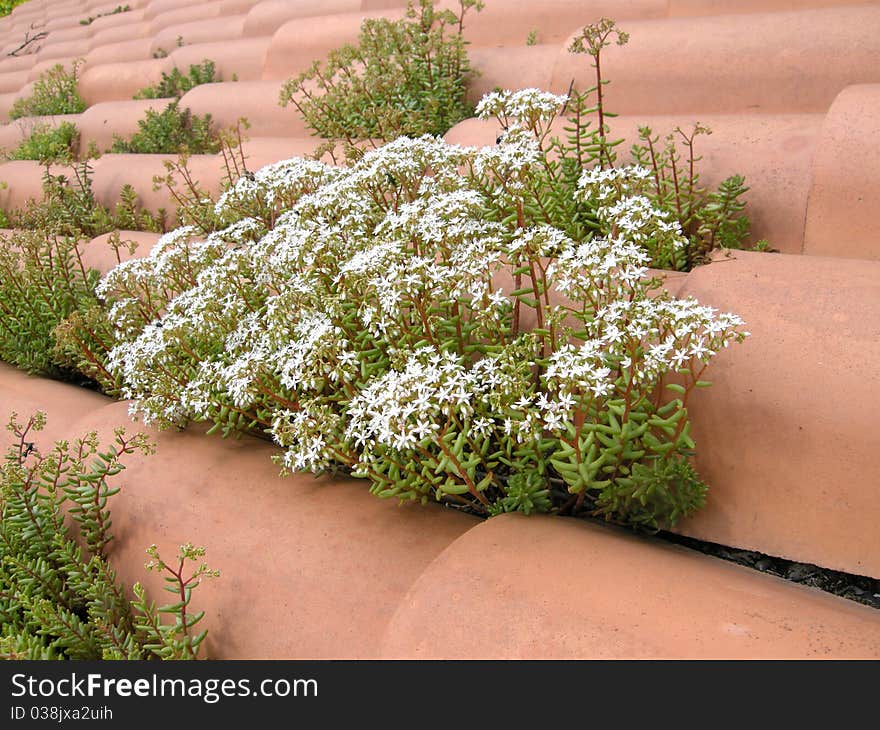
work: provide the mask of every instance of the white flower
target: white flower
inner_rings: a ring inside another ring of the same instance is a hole
[[[492,92],[483,96],[476,108],[476,116],[481,119],[489,119],[495,117],[507,121],[528,124],[538,121],[549,121],[556,117],[560,110],[568,100],[568,95],[559,95],[533,88],[527,88],[514,91],[507,90]]]

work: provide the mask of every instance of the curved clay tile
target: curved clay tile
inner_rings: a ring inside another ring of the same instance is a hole
[[[539,7],[529,0],[503,0],[499,2],[487,2],[485,8],[479,13],[469,11],[465,18],[464,37],[476,47],[483,46],[493,47],[502,45],[513,47],[525,45],[530,32],[537,31],[537,43],[547,44],[564,42],[574,28],[599,21],[603,17],[613,18],[623,25],[629,24],[632,20],[661,18],[665,16],[667,0],[594,0],[587,2],[580,0],[542,0]],[[447,0],[440,5],[457,10],[458,0]]]
[[[152,49],[157,53],[160,49],[169,53],[180,49],[177,43],[182,42],[184,48],[196,44],[219,42],[241,38],[245,15],[225,16],[170,25],[154,34]]]
[[[143,20],[121,25],[95,31],[92,36],[92,47],[95,48],[105,44],[116,43],[132,40],[138,38],[145,38],[151,36],[151,26],[150,22]]]
[[[0,93],[8,93],[16,91],[24,84],[29,81],[29,72],[25,70],[20,70],[16,71],[8,71],[0,72]]]
[[[825,118],[812,172],[812,182],[807,213],[804,253],[811,254],[880,260],[880,241],[876,220],[880,205],[880,84],[851,86],[838,96]]]
[[[139,130],[139,121],[144,118],[145,112],[150,109],[161,113],[171,101],[170,99],[157,99],[135,100],[130,99],[125,101],[112,101],[93,104],[80,115],[77,125],[80,132],[82,149],[87,149],[90,143],[94,143],[101,152],[109,151],[116,135],[126,140]]]
[[[9,210],[25,207],[29,200],[42,200],[42,184],[44,169],[38,161],[24,160],[15,160],[0,164],[0,182],[6,182],[6,187],[0,188],[0,209]],[[55,168],[54,173],[62,174],[61,170]]]
[[[356,12],[327,15],[317,15],[291,20],[280,26],[274,34],[266,56],[263,77],[267,79],[286,79],[306,70],[315,61],[323,61],[330,51],[343,45],[356,43],[359,35],[362,22],[366,18],[395,18],[400,16],[400,10],[376,11],[368,14]]]
[[[261,36],[272,35],[285,23],[290,20],[315,16],[353,13],[362,11],[360,0],[301,0],[295,3],[291,3],[286,0],[263,0],[254,4],[248,12],[244,27],[244,35],[249,36]]]
[[[497,88],[530,88],[549,89],[551,85],[553,66],[562,46],[555,44],[543,45],[493,48],[489,47],[477,47],[468,49],[469,58],[476,73],[468,86],[468,96],[474,104],[483,96]]]
[[[152,58],[152,38],[136,38],[135,39],[100,45],[92,48],[85,57],[87,67],[104,64],[121,63],[139,60],[146,60]]]
[[[221,2],[215,0],[214,2],[207,2],[195,3],[176,9],[167,11],[155,16],[150,23],[150,30],[153,35],[166,28],[216,18],[221,15]]]
[[[79,81],[79,92],[89,106],[100,102],[129,100],[143,88],[155,84],[161,80],[163,72],[170,72],[173,67],[172,59],[167,58],[131,61],[123,63],[111,63],[91,66],[83,71]]]
[[[210,113],[217,124],[222,127],[233,127],[241,116],[246,117],[251,123],[250,134],[257,136],[309,136],[302,119],[295,109],[282,107],[277,103],[283,82],[261,80],[206,84],[195,87],[181,98],[181,106],[190,108],[195,115]]]
[[[556,517],[505,515],[477,525],[448,547],[418,578],[391,617],[379,650],[383,658],[546,659],[551,658],[632,659],[873,658],[880,656],[880,626],[872,609],[743,567],[606,526]]]
[[[713,387],[696,392],[689,405],[693,436],[697,444],[696,467],[710,487],[706,508],[680,525],[680,532],[711,541],[863,575],[880,576],[880,541],[866,537],[876,533],[876,516],[880,507],[880,452],[877,448],[876,414],[880,387],[880,369],[865,365],[880,358],[880,262],[737,251],[690,272],[679,294],[742,316],[751,335],[745,342],[722,352],[705,373]]]
[[[370,12],[376,10],[386,10],[392,8],[402,8],[406,7],[408,0],[361,0],[360,9],[365,12]]]
[[[167,175],[164,162],[177,160],[178,155],[168,154],[106,154],[93,162],[94,171],[92,189],[98,203],[112,209],[119,199],[120,192],[127,183],[133,187],[138,197],[138,204],[156,215],[162,207],[166,210],[170,223],[175,219],[176,203],[164,186],[153,190],[153,177]],[[203,188],[215,194],[219,191],[222,174],[222,159],[216,155],[192,155],[189,160],[190,169]],[[0,167],[0,177],[4,168]]]
[[[630,42],[623,48],[613,45],[604,50],[602,64],[604,77],[613,81],[606,89],[608,108],[622,114],[722,113],[824,112],[845,85],[880,81],[880,66],[876,62],[877,51],[876,30],[880,21],[880,6],[851,6],[803,11],[629,22],[621,26],[630,33]],[[595,82],[590,56],[569,54],[563,46],[553,72],[552,91],[564,93],[573,78],[582,89]]]
[[[86,39],[47,43],[43,47],[35,56],[38,62],[41,67],[50,62],[53,64],[60,62],[66,64],[72,59],[83,56],[88,53],[92,46],[92,40],[89,38]],[[32,74],[31,78],[36,78],[39,73]]]
[[[33,65],[34,61],[32,57],[24,55],[15,57],[7,56],[0,57],[0,68],[4,73],[16,71],[28,71]],[[21,38],[18,38],[15,43],[11,44],[11,48],[5,46],[0,53],[7,53],[13,48],[21,44]]]
[[[80,27],[79,21],[85,16],[79,16],[75,13],[66,15],[50,13],[42,28],[51,34],[52,31]]]
[[[321,141],[313,136],[301,137],[258,137],[252,136],[244,141],[243,146],[248,170],[254,171],[265,165],[281,160],[293,157],[303,157],[312,154]],[[329,163],[329,159],[324,160]]]
[[[668,13],[669,17],[757,13],[773,11],[791,11],[859,4],[859,0],[669,0],[669,6]],[[861,4],[877,4],[877,0],[861,0]]]
[[[93,29],[91,26],[86,26],[78,25],[73,27],[59,30],[53,30],[43,44],[44,48],[53,44],[74,41],[91,40]]]
[[[97,237],[82,245],[81,254],[84,266],[100,271],[103,275],[112,269],[118,262],[115,251],[108,242],[113,233],[109,233]],[[147,256],[159,238],[160,234],[136,231],[116,231],[119,235],[121,242],[131,241],[138,244],[133,254],[126,248],[122,247],[119,251],[119,260],[125,261],[134,258],[141,258]]]
[[[270,41],[269,37],[255,37],[253,38],[235,38],[224,41],[186,45],[175,50],[170,56],[174,64],[184,72],[192,64],[199,64],[208,59],[214,62],[217,74],[223,79],[230,82],[235,75],[240,81],[261,80],[264,60]]]
[[[144,6],[144,19],[151,20],[165,13],[172,12],[192,6],[191,0],[151,0]]]
[[[94,36],[105,31],[115,28],[129,27],[144,21],[144,10],[132,8],[131,10],[121,13],[110,14],[95,18],[90,25],[86,27],[91,29],[91,34]],[[131,3],[122,3],[123,6]]]

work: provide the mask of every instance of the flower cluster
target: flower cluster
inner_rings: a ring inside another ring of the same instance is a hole
[[[344,470],[369,479],[376,494],[404,499],[438,499],[481,513],[559,509],[597,512],[616,520],[657,527],[696,507],[704,488],[686,462],[693,446],[687,425],[687,400],[713,353],[744,336],[739,319],[666,294],[648,270],[658,240],[676,241],[676,227],[638,194],[638,170],[583,173],[577,194],[597,210],[605,227],[577,237],[534,212],[532,183],[545,167],[544,153],[531,132],[519,126],[491,148],[460,147],[431,136],[397,139],[341,169],[308,159],[280,162],[239,181],[220,198],[215,211],[226,227],[205,235],[187,226],[164,236],[148,258],[120,264],[99,286],[117,336],[106,362],[144,418],[166,426],[204,420],[225,434],[249,431],[269,435],[282,449],[277,461],[287,470]],[[520,118],[547,119],[565,99],[529,90],[486,98],[480,108],[495,115],[502,107]]]
[[[476,108],[476,117],[483,119],[499,118],[505,128],[515,125],[534,131],[555,118],[568,100],[568,95],[557,95],[534,88],[529,88],[513,91],[508,90],[492,92],[483,97]]]

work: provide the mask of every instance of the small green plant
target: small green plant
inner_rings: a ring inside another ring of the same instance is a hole
[[[121,459],[136,452],[151,454],[155,448],[143,434],[127,435],[124,429],[116,429],[114,445],[102,448],[94,431],[73,442],[60,441],[44,456],[34,444],[34,435],[47,423],[44,413],[37,413],[22,425],[13,414],[6,428],[14,437],[0,470],[0,657],[7,659],[196,659],[207,632],[195,633],[204,612],[191,611],[192,592],[204,579],[220,576],[201,561],[206,551],[188,544],[181,546],[175,566],[163,562],[155,545],[148,548],[148,569],[162,572],[176,601],[156,609],[139,584],[134,585],[135,601],[130,602],[107,560],[107,547],[113,539],[108,501],[121,489],[110,482],[124,469]],[[82,543],[75,541],[66,523],[65,514],[73,521]]]
[[[128,142],[116,136],[110,151],[116,153],[175,154],[184,151],[194,154],[215,153],[220,150],[221,144],[210,115],[201,116],[193,114],[189,109],[180,109],[178,101],[174,101],[161,111],[147,110],[144,119],[138,120],[139,129]]]
[[[537,29],[532,29],[529,33],[526,40],[526,46],[533,46],[537,45],[538,39],[538,33]]]
[[[348,45],[332,52],[323,66],[319,63],[286,83],[279,98],[282,105],[292,104],[299,111],[314,134],[351,145],[372,141],[389,141],[403,135],[416,136],[427,133],[440,135],[473,112],[466,99],[466,88],[471,72],[462,31],[466,13],[472,9],[481,10],[484,4],[475,0],[459,0],[457,12],[436,9],[432,0],[420,0],[417,4],[410,3],[403,20],[372,19],[363,21],[357,46]]]
[[[158,59],[165,58],[169,56],[169,52],[162,48],[160,48],[152,53],[154,59]],[[176,39],[175,46],[179,48],[184,46],[184,42],[183,37],[179,35]]]
[[[72,179],[45,168],[42,200],[31,202],[25,210],[13,212],[10,223],[15,229],[11,234],[0,238],[0,359],[29,372],[81,383],[84,376],[97,383],[111,396],[119,393],[118,380],[103,367],[101,356],[112,346],[113,334],[95,293],[99,273],[85,266],[82,255],[83,248],[94,237],[121,228],[138,227],[160,231],[159,220],[137,207],[134,191],[126,188],[115,215],[95,201],[91,188],[91,169],[87,160],[72,167]],[[117,235],[108,242],[116,251],[119,262],[122,243]],[[74,335],[67,331],[73,321],[80,326]]]
[[[130,229],[160,232],[165,230],[165,213],[161,209],[158,215],[153,215],[138,206],[136,193],[130,184],[123,186],[115,213],[98,203],[92,189],[93,170],[91,160],[86,158],[59,170],[48,161],[44,161],[42,199],[29,200],[25,208],[7,212],[8,227],[44,232],[48,235],[68,236],[77,239],[90,239],[117,229]]]
[[[55,344],[53,329],[72,313],[95,303],[94,288],[99,278],[98,272],[87,270],[83,265],[76,239],[67,236],[38,231],[17,230],[9,237],[0,237],[0,359],[29,372],[67,379],[76,378],[74,371],[61,367],[53,355]]]
[[[739,248],[749,235],[749,220],[741,213],[746,206],[741,197],[748,191],[742,176],[734,175],[723,181],[715,192],[701,186],[697,163],[702,159],[695,154],[695,140],[701,135],[711,134],[711,129],[698,123],[689,132],[677,127],[666,136],[664,145],[660,147],[658,138],[647,125],[639,130],[640,144],[633,145],[631,152],[633,163],[651,171],[645,186],[636,186],[641,194],[679,224],[688,244],[674,256],[671,252],[659,252],[652,265],[662,268],[689,270],[705,259],[715,247]],[[608,112],[604,105],[603,89],[610,82],[602,76],[601,51],[612,43],[622,46],[628,42],[629,34],[619,29],[613,20],[602,18],[598,23],[586,26],[570,43],[569,52],[591,56],[596,80],[595,85],[581,93],[573,91],[573,104],[577,112],[567,129],[580,137],[575,142],[575,150],[582,162],[585,149],[589,158],[594,148],[598,168],[612,167],[616,159],[614,149],[622,140],[609,140],[607,119],[616,116]],[[592,111],[597,114],[596,128],[587,132],[584,121]],[[596,103],[590,108],[586,99],[594,94]],[[571,155],[571,145],[564,151]]]
[[[216,83],[222,80],[216,73],[215,65],[213,61],[205,59],[201,64],[191,64],[189,70],[185,75],[176,66],[170,73],[162,72],[162,79],[154,85],[144,88],[135,95],[135,99],[180,98],[194,87],[203,84]]]
[[[116,15],[130,11],[131,7],[128,5],[124,6],[120,5],[110,11],[98,13],[94,16],[90,16],[79,21],[80,25],[87,26],[89,25],[99,18]]]
[[[126,183],[120,191],[118,201],[115,206],[113,217],[114,230],[123,230],[146,231],[158,233],[168,230],[167,211],[161,207],[156,215],[140,206],[137,192],[131,184]]]
[[[56,126],[44,123],[36,125],[30,135],[16,148],[7,155],[9,160],[36,160],[42,162],[56,162],[69,163],[76,159],[78,153],[80,134],[75,124],[66,121]]]
[[[14,8],[23,3],[27,0],[0,0],[0,17],[8,15],[12,12]]]
[[[41,74],[35,82],[30,96],[16,100],[9,112],[10,119],[26,117],[83,113],[87,106],[78,91],[78,79],[83,62],[80,58],[71,64],[70,70],[66,70],[62,64],[57,64]]]
[[[632,145],[632,158],[650,172],[647,194],[664,210],[668,211],[679,223],[689,243],[679,260],[670,262],[668,267],[689,270],[702,261],[716,248],[741,248],[750,231],[749,219],[743,214],[745,203],[742,198],[748,190],[742,175],[733,175],[722,181],[716,190],[710,191],[700,184],[700,176],[696,166],[701,159],[694,154],[695,139],[699,136],[711,134],[711,129],[697,123],[687,132],[678,127],[666,137],[665,145],[661,146],[649,127],[640,127],[639,134],[642,144]],[[677,145],[682,145],[686,152],[683,157]]]
[[[97,201],[92,190],[93,167],[89,158],[60,169],[44,162],[42,199],[29,201],[25,208],[8,213],[13,227],[78,239],[90,239],[123,227],[119,225],[112,212]],[[139,229],[157,231],[163,230],[161,219],[141,210],[137,219]],[[118,210],[128,217],[131,208],[135,203],[131,186],[122,189],[127,192]]]
[[[25,208],[11,213],[11,219],[15,227],[73,238],[98,236],[113,229],[113,222],[109,211],[97,203],[92,188],[93,167],[90,160],[86,159],[67,167],[58,168],[45,161],[43,167],[42,200],[29,200]]]
[[[147,599],[145,590],[139,582],[132,587],[136,597],[132,605],[136,611],[135,622],[141,636],[145,637],[144,648],[164,660],[197,659],[200,647],[207,635],[207,629],[196,634],[194,629],[204,616],[204,611],[191,613],[192,592],[205,578],[218,578],[221,572],[209,568],[202,560],[206,553],[206,548],[187,543],[180,546],[175,565],[169,565],[163,561],[155,544],[146,549],[151,560],[146,564],[146,569],[162,574],[165,582],[164,590],[175,596],[175,602],[158,607]],[[172,623],[163,622],[163,616],[172,616]]]

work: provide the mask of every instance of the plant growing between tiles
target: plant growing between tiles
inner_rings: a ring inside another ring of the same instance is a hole
[[[158,216],[142,209],[132,186],[124,186],[113,212],[96,202],[91,186],[92,170],[89,159],[65,169],[66,175],[46,163],[44,173],[43,198],[9,214],[12,233],[0,237],[0,359],[32,373],[93,386],[99,384],[106,395],[119,396],[121,383],[104,368],[103,357],[115,340],[105,310],[95,291],[100,274],[84,265],[84,251],[93,238],[110,232],[106,245],[112,248],[117,262],[121,261],[124,250],[133,255],[137,244],[122,238],[119,231],[142,230],[158,232],[166,230],[166,212],[161,209]],[[214,214],[214,204],[188,168],[188,155],[166,162],[167,174],[154,179],[156,187],[166,187],[178,206],[176,217],[206,233],[221,225]],[[241,146],[247,123],[243,118],[234,128],[218,134],[225,171],[224,188],[248,173]]]
[[[205,612],[192,611],[192,593],[204,579],[220,576],[202,561],[206,550],[185,544],[173,563],[164,563],[155,545],[149,546],[147,569],[161,573],[175,602],[158,607],[148,599],[140,583],[133,587],[135,599],[130,601],[107,560],[107,548],[113,537],[108,502],[121,489],[111,484],[124,468],[121,460],[136,452],[151,454],[155,448],[143,434],[127,435],[123,429],[116,429],[114,444],[102,448],[94,431],[73,442],[58,441],[50,453],[41,454],[30,439],[45,426],[45,414],[37,413],[22,425],[13,413],[7,428],[13,439],[0,470],[0,658],[11,659],[196,659],[207,633],[196,629]],[[75,540],[65,518],[74,524],[80,540]]]
[[[82,58],[73,61],[69,71],[61,64],[57,64],[41,74],[35,82],[30,95],[16,100],[9,111],[9,118],[14,120],[23,117],[46,116],[82,113],[86,108],[86,104],[80,95],[78,89],[78,81],[83,62]]]
[[[185,75],[175,68],[170,74],[164,72],[159,82],[153,86],[142,89],[134,99],[172,98],[176,99],[161,111],[147,110],[143,119],[138,121],[138,131],[128,140],[115,136],[110,151],[117,153],[176,154],[185,151],[191,154],[208,154],[218,152],[221,145],[218,132],[209,115],[196,115],[179,105],[180,98],[194,86],[219,81],[213,61],[206,60],[199,64],[193,64]],[[59,64],[40,75],[30,97],[17,100],[10,111],[10,119],[85,112],[86,105],[76,89],[83,61],[76,60],[68,72]],[[26,140],[9,154],[9,158],[67,162],[77,158],[79,134],[73,122],[63,122],[54,128],[47,124],[37,124]],[[98,150],[89,150],[89,157],[99,156]]]
[[[207,59],[200,64],[192,64],[186,74],[175,67],[170,73],[162,72],[162,78],[155,85],[144,88],[135,95],[133,99],[149,99],[174,98],[162,111],[147,109],[144,118],[138,121],[138,130],[128,141],[116,136],[109,152],[118,153],[162,154],[213,154],[221,150],[222,145],[221,134],[214,124],[210,114],[202,115],[193,114],[189,108],[180,108],[180,98],[195,86],[222,81],[216,73],[214,62]]]
[[[93,166],[90,157],[66,165],[55,166],[48,160],[43,162],[42,199],[30,199],[24,208],[8,212],[8,220],[14,228],[41,232],[48,235],[59,234],[76,238],[91,238],[120,229],[132,229],[159,232],[165,230],[165,211],[161,210],[157,216],[139,208],[137,196],[131,185],[127,184],[122,187],[119,200],[113,211],[98,203],[92,190]]]
[[[579,240],[590,231],[608,227],[598,208],[577,193],[584,184],[594,185],[594,201],[623,199],[633,219],[638,220],[646,208],[656,208],[667,225],[684,233],[685,246],[666,247],[662,234],[644,230],[643,243],[651,254],[651,267],[686,271],[705,261],[715,247],[740,248],[748,237],[749,225],[742,196],[747,192],[743,177],[736,174],[724,180],[714,192],[701,185],[696,149],[698,137],[712,133],[709,128],[698,123],[688,132],[677,126],[663,141],[647,126],[639,128],[639,143],[631,146],[632,165],[619,167],[617,149],[623,140],[610,138],[608,119],[617,116],[606,109],[603,90],[610,83],[602,74],[602,50],[611,44],[626,45],[630,36],[605,17],[597,23],[584,27],[567,48],[572,53],[590,56],[595,73],[595,84],[583,91],[576,90],[573,80],[567,96],[544,95],[546,106],[527,119],[519,111],[521,104],[533,99],[535,90],[497,91],[484,97],[476,111],[484,119],[495,118],[503,131],[516,124],[534,135],[544,153],[543,169],[535,173],[527,206],[534,208],[534,214]],[[562,118],[565,136],[559,137],[549,123],[555,118]]]
[[[419,7],[409,5],[405,19],[397,21],[381,19],[364,21],[358,47],[346,46],[331,54],[323,68],[317,63],[301,75],[288,81],[280,97],[283,105],[294,104],[313,133],[329,140],[318,148],[316,158],[328,151],[335,160],[337,144],[342,144],[346,157],[357,158],[361,149],[407,135],[441,134],[471,114],[464,96],[471,72],[462,35],[465,16],[470,9],[482,10],[483,3],[461,1],[459,13],[436,11],[432,0],[421,0]],[[602,50],[611,44],[626,45],[630,36],[605,17],[598,22],[584,27],[567,48],[572,53],[590,56],[596,83],[581,92],[572,83],[568,95],[558,97],[555,116],[565,120],[563,137],[554,134],[548,122],[537,126],[535,120],[519,119],[520,125],[535,135],[544,151],[544,170],[532,172],[533,194],[527,204],[537,205],[544,220],[578,238],[602,225],[593,210],[578,198],[578,183],[585,169],[607,170],[613,185],[618,156],[616,150],[623,140],[610,139],[609,119],[617,116],[606,109],[603,90],[611,82],[602,75]],[[704,261],[715,247],[740,248],[749,235],[749,221],[743,213],[746,188],[743,176],[732,175],[711,192],[701,184],[696,151],[699,136],[711,134],[710,128],[697,123],[690,131],[677,127],[662,140],[648,127],[642,127],[631,151],[632,162],[650,172],[638,184],[630,177],[631,199],[648,201],[679,223],[688,245],[674,251],[653,247],[651,265],[660,269],[687,270]],[[530,97],[534,89],[520,92],[499,90],[483,99],[476,113],[483,118],[496,118],[504,132],[510,125],[506,109],[516,113],[518,93]],[[553,96],[545,102],[553,106]]]
[[[56,162],[69,163],[76,159],[79,151],[80,135],[76,125],[71,122],[65,121],[55,126],[45,123],[34,124],[29,135],[17,147],[6,154],[8,160],[34,160],[42,162]]]
[[[156,84],[144,88],[135,95],[133,99],[140,99],[181,98],[194,87],[204,84],[215,83],[222,81],[221,77],[217,74],[215,62],[205,58],[200,64],[191,64],[187,72],[183,73],[176,66],[168,73],[163,71],[161,78]]]
[[[99,277],[98,272],[88,270],[83,266],[75,238],[46,231],[21,231],[0,239],[0,359],[28,372],[65,379],[76,378],[76,371],[64,367],[53,352],[55,345],[54,328],[75,312],[86,311],[98,302],[93,293]]]
[[[89,16],[79,21],[79,25],[87,26],[92,24],[96,20],[103,17],[107,17],[131,11],[131,7],[128,5],[118,5],[112,10],[104,12],[100,12],[93,16]]]
[[[565,100],[540,91],[484,99],[480,110],[504,115],[509,127],[496,147],[462,148],[432,137],[398,138],[343,169],[296,158],[243,177],[218,200],[214,215],[226,225],[207,234],[189,225],[164,236],[148,258],[122,263],[98,286],[118,343],[106,354],[105,367],[146,420],[166,427],[206,420],[226,435],[245,430],[268,434],[284,449],[278,461],[289,470],[347,471],[370,480],[374,494],[408,500],[439,500],[485,515],[514,510],[588,512],[651,530],[674,522],[701,505],[706,488],[691,468],[687,401],[716,351],[745,337],[739,318],[666,295],[646,266],[661,253],[682,250],[688,242],[666,214],[634,193],[650,173],[637,168],[583,171],[577,189],[579,202],[596,212],[597,225],[577,237],[548,221],[533,198],[535,179],[547,170],[540,135]]]
[[[83,383],[83,375],[94,381],[90,368],[102,369],[100,359],[90,355],[90,348],[100,352],[114,342],[95,291],[100,274],[84,265],[83,252],[93,237],[112,232],[108,244],[115,249],[117,261],[121,261],[121,251],[127,247],[133,253],[134,243],[120,240],[118,229],[140,228],[161,230],[165,223],[138,208],[134,190],[126,185],[113,212],[96,203],[91,188],[91,165],[86,160],[69,168],[67,175],[59,174],[47,164],[44,171],[43,198],[39,201],[30,201],[26,208],[9,214],[14,231],[0,237],[0,359],[28,372]],[[59,333],[66,333],[72,322],[77,322],[79,339],[59,339]],[[104,376],[103,387],[110,396],[118,393]]]
[[[160,111],[147,109],[144,117],[138,121],[138,130],[128,141],[116,136],[109,152],[118,153],[163,154],[177,154],[183,152],[194,154],[211,154],[219,151],[220,145],[217,131],[209,114],[202,116],[194,114],[187,108],[180,109],[179,102],[175,100]]]
[[[281,105],[294,105],[314,133],[333,143],[338,141],[353,146],[361,143],[380,144],[404,135],[443,134],[456,123],[470,116],[472,109],[466,99],[467,84],[472,73],[462,33],[466,15],[472,10],[479,12],[484,4],[476,0],[458,0],[457,11],[436,9],[433,0],[421,0],[408,3],[404,18],[399,20],[367,19],[362,24],[357,45],[346,45],[330,53],[323,66],[318,62],[285,84],[280,97]]]

